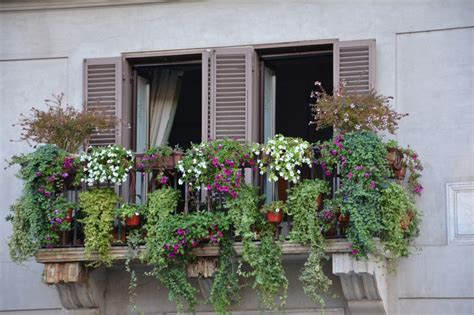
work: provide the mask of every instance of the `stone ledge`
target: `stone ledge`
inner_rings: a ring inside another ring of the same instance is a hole
[[[37,262],[45,264],[54,263],[79,262],[83,262],[96,260],[99,257],[95,254],[92,255],[91,259],[86,259],[83,247],[70,247],[66,248],[40,249],[35,256]],[[326,251],[328,254],[339,253],[346,253],[350,252],[350,243],[344,239],[326,240]],[[288,242],[284,242],[282,246],[282,251],[285,256],[292,255],[301,255],[309,253],[310,247]],[[218,256],[219,252],[219,247],[215,245],[208,245],[195,249],[194,252],[196,256],[201,257]],[[126,260],[127,248],[124,246],[113,246],[110,252],[111,256],[116,260]],[[242,243],[236,243],[234,247],[238,255],[242,254],[243,247]],[[146,247],[141,246],[138,252],[138,254],[142,253]]]

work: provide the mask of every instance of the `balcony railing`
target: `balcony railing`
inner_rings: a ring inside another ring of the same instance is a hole
[[[137,167],[143,157],[143,153],[137,153],[135,162],[136,166],[129,174],[129,180],[122,186],[116,186],[109,184],[103,184],[92,187],[83,184],[79,186],[66,185],[63,192],[67,200],[78,203],[80,193],[91,188],[106,187],[114,188],[124,202],[141,204],[145,202],[148,194],[162,187],[158,180],[159,175],[168,177],[167,185],[181,191],[181,201],[175,213],[188,213],[198,210],[213,210],[211,204],[215,207],[223,208],[225,198],[222,193],[216,192],[209,194],[203,188],[199,191],[192,189],[188,183],[178,184],[179,175],[176,165],[183,155],[173,153],[173,155],[162,159],[144,171]],[[84,241],[83,226],[78,219],[82,214],[80,209],[75,209],[72,215],[72,226],[70,231],[60,233],[60,239],[58,244],[54,244],[47,246],[56,248],[67,247],[84,247]],[[301,170],[301,179],[321,179],[330,183],[331,191],[330,195],[324,197],[329,198],[333,196],[338,184],[338,179],[337,175],[327,177],[321,167],[315,164],[312,168],[306,167]],[[114,220],[113,241],[113,246],[126,246],[126,233],[133,228],[127,227],[125,223],[117,218]],[[241,167],[242,174],[250,174],[246,177],[254,185],[260,188],[260,192],[264,194],[265,175],[260,175],[257,171],[253,171],[248,167]],[[336,220],[333,227],[326,234],[326,239],[344,239],[347,222]],[[278,200],[286,200],[287,191],[294,185],[287,181],[279,180],[274,186]],[[276,237],[283,235],[287,236],[291,230],[292,223],[290,216],[286,216],[278,227]],[[315,157],[319,153],[315,148]]]

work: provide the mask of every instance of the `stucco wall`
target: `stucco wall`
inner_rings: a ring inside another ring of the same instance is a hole
[[[21,183],[13,176],[15,169],[3,170],[3,159],[28,148],[22,143],[10,143],[9,139],[18,138],[19,129],[11,127],[21,112],[27,112],[31,106],[42,106],[42,101],[52,93],[65,92],[69,103],[82,106],[82,62],[84,58],[117,56],[125,52],[254,44],[336,38],[347,40],[375,38],[377,42],[377,88],[380,93],[395,96],[397,110],[411,113],[402,124],[397,137],[403,144],[410,144],[418,151],[425,166],[422,182],[426,192],[417,200],[424,213],[422,231],[418,241],[420,251],[400,263],[397,273],[389,278],[389,308],[391,314],[474,314],[474,246],[448,244],[447,229],[446,182],[474,182],[473,65],[473,1],[420,1],[222,1],[109,7],[0,13],[0,106],[2,110],[0,142],[0,217],[7,215],[8,207],[19,194]],[[40,284],[41,265],[33,263],[20,267],[9,262],[6,243],[10,230],[10,225],[0,219],[0,312],[26,311],[32,309],[41,309],[51,315],[59,306],[55,291]],[[122,272],[111,270],[108,279],[122,278]],[[113,303],[110,308],[123,309],[120,303]]]

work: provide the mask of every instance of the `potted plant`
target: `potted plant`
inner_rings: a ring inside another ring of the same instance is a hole
[[[120,146],[110,145],[106,147],[95,147],[90,149],[90,152],[81,154],[79,159],[83,163],[80,176],[81,181],[86,183],[89,186],[93,186],[96,184],[122,184],[127,180],[129,173],[133,167],[134,156],[132,152]]]
[[[70,240],[70,232],[73,220],[73,215],[74,209],[78,207],[74,203],[68,202],[63,198],[58,198],[60,199],[56,200],[52,208],[48,214],[48,220],[50,224],[50,228],[52,232],[52,235],[56,234],[55,240],[51,239],[51,241],[55,241],[58,245],[65,245],[69,244]]]
[[[118,217],[122,218],[124,220],[127,227],[136,227],[140,225],[141,219],[141,215],[143,206],[142,205],[130,204],[123,204],[118,210]]]
[[[269,140],[263,145],[254,147],[254,154],[261,156],[257,161],[258,166],[262,175],[266,173],[269,181],[276,182],[280,178],[293,183],[297,183],[299,181],[301,172],[300,168],[306,165],[312,168],[313,154],[313,149],[310,143],[300,138],[286,137],[277,133],[275,137]]]
[[[84,111],[79,111],[74,107],[69,105],[63,106],[62,103],[64,95],[62,93],[59,95],[53,95],[53,100],[46,100],[47,110],[39,110],[33,107],[31,110],[31,117],[22,115],[18,124],[22,128],[22,132],[20,140],[25,140],[28,144],[35,143],[40,143],[53,144],[70,153],[77,153],[80,148],[87,148],[90,138],[95,131],[102,129],[113,128],[117,120],[116,118],[104,115],[98,112]]]
[[[423,190],[423,186],[419,182],[418,180],[421,176],[421,172],[423,171],[423,167],[419,157],[418,153],[409,147],[405,148],[399,145],[397,141],[391,140],[386,143],[388,153],[387,158],[388,160],[394,175],[394,178],[400,180],[404,180],[407,168],[409,172],[408,184],[412,192],[416,194],[420,195]],[[397,154],[396,160],[396,164],[391,163],[392,155]],[[397,153],[390,153],[395,152]]]
[[[328,94],[322,87],[320,81],[315,81],[316,90],[311,93],[311,97],[315,99],[315,101],[311,108],[314,120],[311,123],[316,125],[316,130],[331,127],[340,132],[345,132],[362,130],[373,131],[387,131],[393,134],[398,127],[398,121],[409,114],[400,114],[391,109],[390,102],[392,98],[376,94],[373,90],[366,94],[357,94],[346,92],[344,81],[340,83],[339,88],[333,95]]]
[[[270,223],[274,224],[278,224],[282,222],[283,218],[283,214],[285,210],[285,205],[283,201],[274,201],[274,202],[267,204],[262,207],[261,211],[266,214],[267,221]]]
[[[113,260],[109,252],[113,237],[112,233],[115,210],[119,199],[114,190],[109,188],[102,188],[100,189],[93,189],[79,193],[80,205],[86,217],[81,220],[84,224],[85,244],[85,256],[90,259],[92,253],[97,252],[99,256],[98,260],[90,264],[96,266],[102,263],[110,267]]]

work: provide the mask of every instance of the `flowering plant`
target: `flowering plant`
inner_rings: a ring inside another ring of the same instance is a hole
[[[243,168],[255,165],[254,156],[250,146],[231,139],[209,141],[208,143],[193,146],[182,160],[178,162],[178,168],[182,174],[180,182],[187,181],[193,186],[198,189],[203,184],[208,191],[213,191],[222,192],[235,198],[244,180]]]
[[[50,229],[53,231],[68,231],[71,229],[71,225],[73,218],[73,212],[77,205],[73,203],[67,201],[63,198],[59,198],[54,204],[52,208],[49,212],[47,216],[50,224]]]
[[[310,167],[312,167],[313,155],[313,149],[310,143],[300,138],[286,137],[282,135],[278,134],[273,138],[271,139],[265,144],[254,148],[254,154],[260,154],[260,159],[257,160],[258,166],[261,174],[267,173],[268,179],[271,181],[276,182],[279,177],[297,184],[299,180],[301,171],[299,168],[305,164]]]
[[[311,93],[311,97],[315,99],[315,103],[311,107],[314,119],[311,123],[315,124],[317,130],[328,127],[333,127],[341,131],[363,130],[378,131],[388,130],[392,135],[398,127],[398,121],[409,114],[396,113],[390,106],[390,101],[392,97],[377,95],[375,91],[360,95],[347,92],[343,83],[340,84],[339,89],[334,95],[329,95],[322,87],[320,81],[315,81],[316,90]]]
[[[76,153],[81,146],[85,149],[90,138],[94,131],[113,127],[117,119],[89,111],[79,111],[73,107],[68,105],[64,107],[62,105],[63,94],[59,95],[53,95],[54,100],[45,100],[48,110],[42,111],[33,107],[31,110],[33,116],[29,117],[22,115],[19,124],[22,128],[22,132],[20,140],[23,140],[30,144],[30,142],[53,144],[66,151],[72,153]]]
[[[124,204],[119,208],[117,209],[116,213],[119,218],[123,218],[124,219],[133,217],[135,215],[140,215],[145,211],[143,210],[144,206],[143,205],[129,204]]]
[[[387,149],[396,149],[401,153],[403,157],[401,160],[401,167],[407,167],[410,173],[408,180],[408,184],[412,192],[416,194],[420,195],[423,190],[423,186],[419,183],[418,179],[422,176],[421,173],[423,171],[423,167],[418,155],[417,152],[410,148],[409,146],[406,148],[401,147],[395,140],[391,140],[387,142]]]
[[[110,145],[107,147],[95,147],[88,153],[83,153],[80,157],[80,161],[84,164],[81,181],[86,182],[88,186],[92,186],[96,183],[106,183],[121,184],[127,180],[129,172],[133,167],[134,154],[129,150],[127,150],[120,146],[114,146]]]
[[[160,146],[158,147],[154,147],[147,150],[143,153],[143,157],[138,161],[136,166],[137,171],[144,172],[149,172],[157,168],[157,166],[162,161],[164,157],[168,157],[172,156],[173,152],[172,148],[168,146]],[[138,156],[137,159],[138,160]]]

